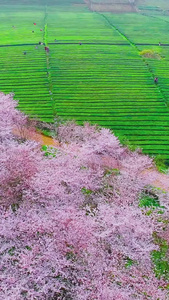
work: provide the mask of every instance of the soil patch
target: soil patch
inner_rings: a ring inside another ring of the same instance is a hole
[[[55,140],[51,137],[46,136],[43,134],[39,133],[35,131],[29,130],[31,129],[23,128],[19,129],[15,128],[13,131],[13,132],[15,135],[20,137],[26,139],[38,142],[39,143],[42,145],[52,146],[59,147],[60,145],[59,141]],[[159,172],[154,168],[150,168],[145,170],[140,174],[143,175],[149,178],[150,184],[160,188],[168,192],[169,192],[169,176],[165,174]],[[116,167],[118,166],[114,166],[112,167]]]
[[[130,4],[125,4],[109,3],[101,3],[86,1],[90,9],[90,10],[94,11],[105,12],[112,12],[116,13],[127,12],[136,12],[136,9],[134,5]]]
[[[15,135],[24,139],[26,139],[38,142],[39,143],[42,145],[53,146],[59,146],[60,144],[59,142],[55,140],[51,137],[45,136],[44,134],[34,131],[31,130],[26,128],[20,128],[22,129],[15,128],[13,131],[14,135]]]

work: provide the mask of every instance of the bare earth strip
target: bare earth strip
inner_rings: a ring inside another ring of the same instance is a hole
[[[150,169],[145,170],[142,172],[142,176],[143,175],[146,177],[150,178],[150,184],[160,188],[168,192],[169,192],[169,176],[166,174],[161,173],[159,172],[154,168],[150,168]]]
[[[48,137],[42,134],[35,131],[35,132],[29,129],[25,128],[20,128],[22,129],[14,129],[13,132],[15,135],[20,137],[25,138],[29,140],[35,141],[41,144],[42,145],[52,146],[57,147],[61,146],[59,142],[50,137]],[[159,172],[154,168],[150,168],[145,170],[140,174],[148,178],[149,182],[149,184],[153,185],[162,189],[165,191],[169,192],[169,176],[166,174],[164,174]]]
[[[46,136],[41,133],[36,132],[26,128],[20,128],[22,129],[15,128],[13,131],[14,135],[18,136],[22,138],[38,142],[39,143],[42,145],[53,146],[59,146],[59,142],[50,137]]]

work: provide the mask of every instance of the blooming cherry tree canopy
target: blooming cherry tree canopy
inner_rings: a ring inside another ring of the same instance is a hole
[[[86,124],[79,126],[71,122],[60,126],[56,131],[60,146],[46,147],[42,149],[39,143],[18,138],[13,132],[16,127],[27,126],[27,117],[16,109],[17,103],[11,96],[0,93],[0,210],[1,214],[0,223],[0,299],[21,300],[45,300],[125,300],[140,299],[164,300],[169,299],[168,281],[169,277],[169,242],[168,193],[150,185],[151,178],[142,174],[144,170],[153,166],[153,160],[137,151],[131,152],[120,144],[119,140],[108,129],[100,128]]]

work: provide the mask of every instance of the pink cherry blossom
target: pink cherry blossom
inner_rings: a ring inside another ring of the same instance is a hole
[[[148,168],[154,167],[153,160],[137,151],[131,152],[120,144],[119,140],[110,130],[87,124],[79,126],[72,122],[56,127],[56,134],[61,146],[49,147],[43,152],[38,142],[31,142],[17,137],[14,132],[16,127],[21,129],[28,126],[28,118],[16,108],[17,102],[12,100],[12,95],[5,95],[0,93],[0,215],[0,299],[9,300],[62,300],[149,300],[164,300],[169,299],[169,293],[166,287],[168,283],[165,276],[156,277],[151,256],[152,251],[160,251],[160,246],[155,240],[155,235],[163,239],[169,244],[168,214],[169,210],[168,201],[168,193],[150,186],[151,176],[143,176]],[[162,208],[139,207],[141,194],[150,190],[157,196]]]

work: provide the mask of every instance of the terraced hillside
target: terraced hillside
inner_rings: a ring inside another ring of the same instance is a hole
[[[56,49],[58,43],[75,43],[84,42],[88,44],[93,43],[110,43],[119,44],[123,43],[127,44],[128,42],[121,37],[117,31],[112,29],[109,25],[106,20],[99,15],[95,13],[88,12],[86,8],[80,8],[80,11],[73,10],[69,12],[65,11],[61,12],[57,10],[53,11],[52,7],[48,7],[47,18],[47,39],[48,43],[56,43]]]
[[[13,47],[6,47],[4,52],[4,47],[0,47],[0,66],[1,70],[0,75],[0,88],[3,92],[7,93],[14,92],[16,96],[14,97],[20,100],[19,107],[23,110],[28,114],[32,116],[38,116],[48,121],[53,121],[53,111],[51,97],[49,93],[49,84],[47,75],[46,56],[42,47],[43,46],[38,46],[38,49],[33,49],[36,47],[28,46],[15,46]],[[26,51],[27,55],[23,55],[24,51]]]
[[[136,44],[154,44],[158,45],[159,43],[160,42],[164,44],[169,44],[168,32],[169,30],[169,17],[162,17],[152,16],[137,14],[119,14],[117,15],[109,13],[104,13],[105,18],[107,19],[110,24],[121,32],[126,38],[130,40],[131,43]]]
[[[135,143],[140,145],[150,153],[160,153],[164,146],[161,146],[162,135],[166,145],[168,142],[168,137],[169,131],[167,126],[168,112],[162,95],[158,88],[153,84],[153,81],[146,66],[136,52],[131,46],[124,46],[120,53],[117,46],[109,46],[105,54],[104,46],[92,46],[88,45],[79,49],[78,47],[69,46],[69,53],[71,50],[72,56],[66,57],[67,49],[61,45],[57,47],[57,52],[55,47],[51,47],[51,70],[53,85],[53,90],[56,106],[56,110],[60,116],[68,118],[73,118],[81,122],[88,120],[113,129],[118,135],[123,134]],[[64,62],[62,59],[63,55],[65,57]],[[165,153],[169,151],[169,146]]]
[[[44,25],[44,7],[40,8],[36,6],[32,9],[29,5],[26,9],[21,6],[7,6],[1,5],[0,14],[0,42],[3,45],[27,44],[32,43],[36,44],[38,41],[43,39],[43,32],[39,30],[42,29]],[[34,25],[35,21],[37,24],[36,26]]]
[[[1,36],[0,55],[1,60],[0,87],[3,92],[15,92],[15,98],[19,100],[21,110],[46,121],[52,121],[56,114],[62,117],[75,119],[79,122],[88,121],[110,128],[117,134],[123,136],[142,147],[146,153],[161,154],[164,158],[169,159],[169,131],[168,122],[169,118],[168,97],[168,61],[167,46],[156,47],[165,53],[160,54],[163,59],[158,60],[146,59],[140,55],[140,51],[158,45],[159,41],[164,44],[168,43],[167,32],[169,28],[168,16],[145,16],[138,14],[121,14],[115,15],[108,13],[92,13],[84,3],[85,2],[68,0],[63,5],[61,1],[48,1],[39,5],[38,1],[33,1],[29,6],[25,0],[25,5],[5,5],[5,0],[0,0],[1,8],[0,15],[3,19],[0,32]],[[159,77],[159,85],[154,85],[154,75]],[[45,53],[44,46],[51,48],[49,53]],[[43,45],[39,45],[39,41],[43,42]]]

